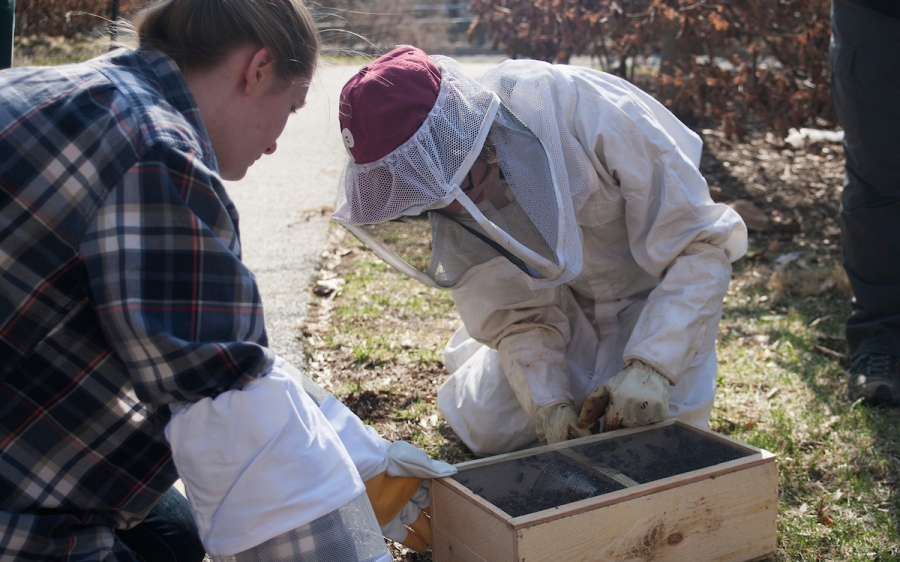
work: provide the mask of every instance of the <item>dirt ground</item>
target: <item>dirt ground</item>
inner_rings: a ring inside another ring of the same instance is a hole
[[[384,306],[377,315],[356,315],[348,325],[346,315],[335,314],[346,300],[356,297],[337,288],[342,281],[357,274],[362,266],[379,260],[351,236],[335,226],[323,262],[319,280],[310,289],[314,294],[309,318],[298,334],[307,346],[310,374],[331,389],[358,415],[387,438],[409,440],[426,449],[432,456],[454,463],[474,458],[440,417],[435,406],[437,391],[447,376],[440,358],[440,349],[460,322],[448,299],[442,305],[450,307],[445,314],[414,314],[400,307]],[[742,206],[741,211],[754,214],[746,221],[759,229],[750,231],[750,252],[735,265],[735,277],[774,268],[773,260],[779,256],[794,256],[809,268],[837,267],[840,257],[840,233],[837,221],[843,175],[843,151],[839,142],[808,142],[794,146],[761,131],[741,141],[725,138],[720,129],[701,129],[704,145],[701,167],[715,201]],[[436,356],[429,361],[410,360],[407,353],[387,354],[375,359],[360,356],[359,349],[341,335],[352,328],[352,332],[402,334],[402,349],[431,349]],[[400,288],[387,285],[367,285],[369,291],[432,291],[407,284]],[[430,560],[400,548],[393,549],[395,560]],[[837,355],[844,351],[842,340],[827,342]]]
[[[822,263],[840,259],[840,232],[837,220],[843,176],[843,149],[839,143],[819,142],[795,147],[777,139],[771,134],[761,134],[744,142],[730,142],[717,130],[707,130],[703,136],[705,145],[700,169],[707,179],[714,200],[729,203],[739,200],[748,200],[755,204],[769,219],[768,229],[751,233],[751,253],[746,257],[759,261],[769,252],[782,254],[797,251],[807,254],[807,258]]]

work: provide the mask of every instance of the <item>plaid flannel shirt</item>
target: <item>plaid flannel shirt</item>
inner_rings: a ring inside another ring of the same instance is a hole
[[[242,386],[268,369],[274,358],[267,345],[261,301],[253,275],[241,262],[237,212],[224,190],[206,130],[186,81],[172,60],[158,52],[121,50],[82,64],[48,68],[15,68],[0,73],[0,301],[0,559],[131,560],[135,557],[116,539],[112,529],[135,525],[178,478],[164,432],[172,402],[192,401]]]

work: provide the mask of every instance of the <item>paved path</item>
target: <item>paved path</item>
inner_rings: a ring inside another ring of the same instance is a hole
[[[227,188],[240,213],[244,261],[256,275],[262,295],[271,346],[291,363],[300,366],[305,364],[295,329],[299,321],[306,315],[309,295],[307,288],[318,265],[325,243],[340,173],[347,157],[340,135],[337,113],[339,92],[345,82],[361,65],[322,67],[310,90],[306,107],[290,118],[274,154],[260,159],[241,182],[228,182]],[[464,63],[465,70],[476,77],[501,60],[493,56]]]
[[[226,187],[241,214],[240,228],[244,261],[255,274],[261,291],[271,347],[293,364],[305,365],[294,328],[307,311],[308,295],[307,288],[317,267],[325,243],[338,180],[347,155],[341,140],[337,117],[338,97],[341,87],[357,68],[349,66],[322,67],[310,89],[306,107],[290,118],[275,153],[256,162],[242,181],[228,183]]]

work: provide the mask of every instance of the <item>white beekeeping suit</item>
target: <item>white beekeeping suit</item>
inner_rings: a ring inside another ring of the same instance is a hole
[[[621,371],[624,361],[639,360],[657,370],[671,382],[668,417],[706,426],[713,404],[716,374],[715,338],[731,270],[730,263],[746,253],[746,229],[734,211],[710,200],[707,184],[698,171],[701,140],[650,97],[623,80],[583,68],[550,65],[532,61],[508,61],[489,71],[479,82],[496,93],[536,134],[550,153],[559,175],[567,175],[583,246],[583,266],[577,278],[554,288],[537,288],[515,268],[499,260],[476,275],[480,278],[452,291],[464,323],[445,348],[446,365],[453,375],[439,393],[439,408],[457,432],[475,453],[488,454],[517,449],[539,439],[531,417],[541,406],[569,400],[578,411],[589,393]],[[517,384],[528,388],[531,399],[508,384],[510,375],[527,379]],[[500,402],[522,407],[496,408]]]
[[[702,426],[708,422],[715,389],[716,361],[714,343],[732,265],[746,250],[746,227],[728,206],[713,203],[698,168],[701,141],[657,102],[621,79],[591,70],[531,61],[508,61],[487,72],[476,84],[449,58],[431,57],[441,81],[425,120],[416,119],[413,134],[389,154],[365,153],[378,137],[368,125],[372,92],[350,82],[342,95],[342,126],[352,159],[343,178],[344,188],[335,218],[378,251],[387,261],[428,284],[450,288],[464,324],[447,345],[444,358],[452,375],[438,393],[439,409],[463,441],[477,454],[494,454],[586,434],[577,418],[609,404],[607,424],[639,425],[673,417]],[[487,197],[474,196],[471,187],[487,137],[497,150],[482,183],[498,168],[500,180]],[[403,76],[391,74],[391,83],[404,88]],[[427,240],[418,249],[403,239]],[[369,66],[383,73],[378,61]]]

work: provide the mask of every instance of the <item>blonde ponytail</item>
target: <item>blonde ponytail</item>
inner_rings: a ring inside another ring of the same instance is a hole
[[[303,0],[165,0],[140,12],[134,20],[141,46],[148,45],[170,56],[182,70],[200,70],[214,66],[235,48],[250,44],[268,48],[276,56],[278,75],[288,81],[298,77],[312,77],[318,57],[319,41],[315,24]]]

